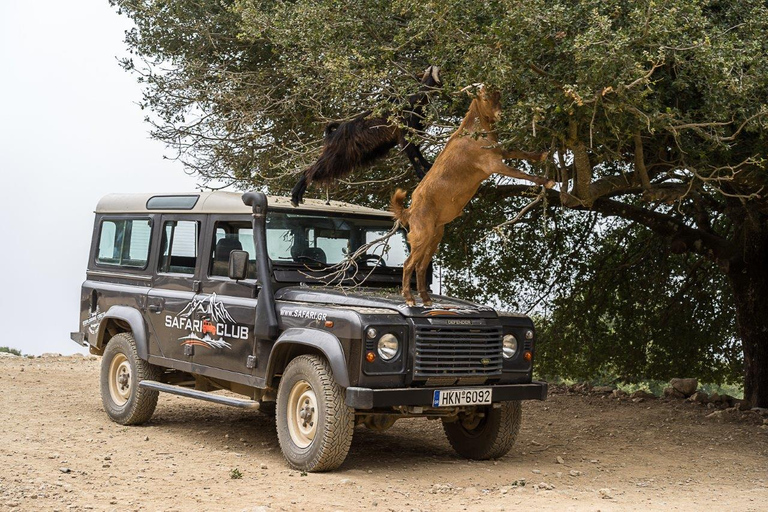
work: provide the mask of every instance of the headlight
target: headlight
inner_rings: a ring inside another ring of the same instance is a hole
[[[517,340],[513,334],[508,334],[503,337],[503,357],[506,359],[511,359],[516,353],[518,349],[518,344]]]
[[[388,361],[392,359],[397,355],[399,347],[399,341],[397,337],[390,333],[382,335],[378,342],[377,351],[379,355],[383,360]]]

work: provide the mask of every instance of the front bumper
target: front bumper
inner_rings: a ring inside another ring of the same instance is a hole
[[[346,404],[356,409],[370,409],[382,407],[401,406],[418,406],[431,407],[433,402],[434,390],[450,388],[413,388],[375,389],[355,387],[348,387],[346,391]],[[457,389],[492,388],[492,402],[524,400],[545,400],[547,395],[548,383],[539,381],[535,381],[525,384],[498,385],[461,387]]]

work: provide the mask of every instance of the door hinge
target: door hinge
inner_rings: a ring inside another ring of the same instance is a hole
[[[246,366],[248,369],[252,369],[256,367],[257,360],[256,356],[251,355],[247,357]]]
[[[193,356],[194,354],[194,346],[192,345],[184,345],[184,355],[187,356]]]
[[[199,280],[194,280],[193,283],[193,291],[196,293],[200,293],[202,288],[202,282]]]

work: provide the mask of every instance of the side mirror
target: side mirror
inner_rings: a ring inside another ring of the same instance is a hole
[[[232,250],[229,255],[228,270],[228,276],[229,278],[237,281],[246,279],[247,275],[248,259],[249,255],[247,251],[239,250]]]

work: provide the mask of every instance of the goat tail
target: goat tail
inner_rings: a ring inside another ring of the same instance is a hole
[[[403,207],[407,192],[401,189],[397,189],[391,199],[391,206],[390,208],[394,215],[394,216],[402,225],[407,227],[410,215],[409,209]]]

